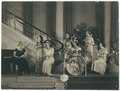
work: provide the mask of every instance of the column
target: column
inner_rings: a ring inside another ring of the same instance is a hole
[[[105,11],[104,15],[105,13],[104,18],[104,25],[105,23],[104,28],[104,39],[106,40],[104,40],[106,47],[108,50],[109,53],[110,49],[110,39],[111,25],[111,3],[110,2],[106,2],[105,5],[104,9]]]
[[[56,2],[56,36],[59,41],[63,42],[63,2]]]

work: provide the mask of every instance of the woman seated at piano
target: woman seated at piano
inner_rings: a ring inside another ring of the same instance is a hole
[[[14,51],[13,56],[15,61],[16,67],[16,69],[18,73],[16,74],[20,75],[24,74],[22,75],[28,75],[29,74],[29,70],[28,63],[24,57],[25,51],[25,49],[22,42],[20,40],[19,42],[16,49]]]
[[[98,52],[98,56],[97,60],[93,61],[92,63],[91,70],[96,72],[102,75],[104,75],[105,71],[106,71],[107,63],[106,64],[107,56],[107,49],[104,47],[103,46],[101,42],[99,45],[100,48]]]

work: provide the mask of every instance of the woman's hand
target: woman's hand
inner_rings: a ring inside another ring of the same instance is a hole
[[[24,58],[24,55],[21,55],[20,58]]]

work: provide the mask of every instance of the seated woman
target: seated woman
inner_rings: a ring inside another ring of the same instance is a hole
[[[91,70],[101,74],[101,75],[105,75],[104,74],[106,70],[107,65],[106,61],[107,57],[106,59],[107,53],[107,49],[104,47],[103,46],[101,42],[99,46],[100,46],[100,48],[98,52],[98,59],[92,62]]]
[[[53,62],[54,64],[54,48],[50,46],[50,41],[47,40],[45,43],[46,43],[46,45],[44,49],[45,59],[43,62],[42,70],[43,74],[51,76],[52,74],[51,75],[52,66]]]
[[[23,74],[28,75],[29,73],[28,63],[27,62],[24,57],[25,50],[23,46],[23,44],[20,40],[19,42],[16,49],[14,51],[13,56],[15,60],[15,64],[16,63],[18,67],[17,71],[18,69],[18,73],[19,75]]]

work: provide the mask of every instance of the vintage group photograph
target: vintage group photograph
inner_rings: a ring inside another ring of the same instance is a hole
[[[119,90],[119,19],[119,1],[18,1],[2,1],[1,14],[2,18],[1,23],[1,81],[1,89],[36,89],[42,90],[43,89],[66,90]]]

